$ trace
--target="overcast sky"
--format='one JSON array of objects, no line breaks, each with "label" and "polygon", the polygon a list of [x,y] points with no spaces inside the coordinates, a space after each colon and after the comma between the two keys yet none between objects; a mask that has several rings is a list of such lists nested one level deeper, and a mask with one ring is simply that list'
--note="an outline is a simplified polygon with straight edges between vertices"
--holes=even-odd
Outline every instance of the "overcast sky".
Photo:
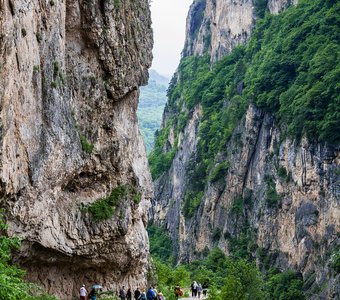
[{"label": "overcast sky", "polygon": [[154,57],[152,68],[159,72],[161,74],[171,77],[178,65],[180,59],[180,55],[184,45],[186,17],[189,9],[189,7],[193,0],[152,0],[151,4],[154,38],[154,47],[153,51]]}]

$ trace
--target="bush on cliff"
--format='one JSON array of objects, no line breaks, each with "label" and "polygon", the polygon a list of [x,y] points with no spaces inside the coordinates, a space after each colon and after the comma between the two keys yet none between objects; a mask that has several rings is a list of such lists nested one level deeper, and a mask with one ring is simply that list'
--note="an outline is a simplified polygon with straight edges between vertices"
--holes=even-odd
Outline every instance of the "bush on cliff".
[{"label": "bush on cliff", "polygon": [[0,299],[5,300],[58,300],[54,296],[50,296],[44,293],[40,287],[32,283],[28,283],[24,281],[25,271],[11,263],[11,251],[20,248],[20,240],[15,237],[7,237],[5,234],[7,227],[2,218],[3,213],[1,210],[0,215],[0,286]]}]

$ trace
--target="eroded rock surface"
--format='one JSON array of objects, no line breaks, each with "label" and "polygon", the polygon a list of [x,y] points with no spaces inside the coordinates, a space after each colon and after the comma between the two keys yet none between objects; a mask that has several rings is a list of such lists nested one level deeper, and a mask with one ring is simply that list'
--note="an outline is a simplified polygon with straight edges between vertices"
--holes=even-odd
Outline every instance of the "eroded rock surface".
[{"label": "eroded rock surface", "polygon": [[[274,120],[273,116],[250,105],[224,150],[228,154],[216,158],[218,163],[228,162],[228,168],[224,177],[217,181],[206,185],[201,202],[193,217],[185,218],[183,211],[185,196],[191,181],[192,162],[197,154],[198,137],[201,115],[199,105],[191,110],[184,130],[179,133],[177,150],[170,169],[155,181],[155,195],[152,215],[156,224],[164,226],[169,232],[175,243],[178,261],[186,262],[202,256],[217,245],[228,255],[231,242],[242,235],[246,237],[248,249],[260,268],[266,262],[283,270],[291,268],[303,273],[308,299],[334,299],[340,294],[339,285],[339,278],[330,267],[330,255],[339,244],[340,220],[340,156],[339,147],[312,143],[304,139],[300,142],[293,141],[283,136]],[[190,10],[187,23],[187,37],[184,50],[184,56],[209,54],[212,63],[233,49],[236,45],[245,43],[250,36],[256,17],[256,1],[206,0],[208,1],[195,1]],[[281,1],[269,0],[266,8],[273,13],[279,12],[297,1]],[[175,117],[167,108],[164,114],[163,124]],[[166,144],[173,145],[171,133]],[[241,208],[234,208],[236,200],[240,202]],[[172,125],[170,133],[177,129]],[[241,84],[239,93],[243,92]]]},{"label": "eroded rock surface", "polygon": [[[151,63],[152,35],[148,0],[105,1],[93,0],[64,0],[56,1],[38,0],[26,1],[0,0],[0,52],[1,150],[0,154],[1,206],[5,207],[9,225],[9,234],[22,236],[24,245],[15,258],[28,270],[27,278],[42,283],[47,292],[58,294],[63,299],[70,299],[73,292],[75,296],[81,283],[89,284],[97,281],[111,288],[117,288],[121,283],[145,286],[148,263],[148,240],[145,228],[147,211],[152,193],[144,146],[138,128],[136,113],[139,92],[138,87],[147,82],[147,71]],[[108,195],[115,187],[129,184],[135,187],[142,196],[138,204],[129,197],[122,197],[112,219],[96,223],[82,207]]]}]

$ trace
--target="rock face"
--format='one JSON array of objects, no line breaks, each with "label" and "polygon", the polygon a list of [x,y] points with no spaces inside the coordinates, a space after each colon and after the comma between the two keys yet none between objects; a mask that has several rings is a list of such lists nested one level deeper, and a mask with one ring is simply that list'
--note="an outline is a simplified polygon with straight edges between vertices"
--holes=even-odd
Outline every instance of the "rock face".
[{"label": "rock face", "polygon": [[257,14],[267,9],[272,13],[277,13],[292,4],[297,3],[297,1],[285,0],[269,0],[266,7],[260,6],[263,1],[251,0],[195,0],[190,9],[187,20],[187,25],[186,40],[183,52],[184,56],[199,55],[209,52],[211,57],[211,61],[214,62],[229,52],[238,45],[246,42],[250,36]]},{"label": "rock face", "polygon": [[[148,0],[105,1],[93,0],[31,1],[0,1],[0,51],[1,149],[0,156],[1,206],[5,207],[10,235],[20,235],[23,239],[23,247],[16,257],[17,261],[28,270],[28,279],[41,283],[48,292],[55,293],[64,300],[78,294],[79,285],[83,283],[88,285],[96,281],[110,288],[118,288],[121,284],[145,286],[148,263],[148,238],[145,230],[146,216],[152,191],[145,151],[138,127],[136,115],[139,86],[147,82],[147,70],[151,64],[152,34]],[[141,195],[141,200],[138,204],[129,196],[120,198],[112,219],[96,222],[83,208],[101,198],[108,196],[114,188],[124,185],[134,186]]]},{"label": "rock face", "polygon": [[[302,273],[306,282],[305,290],[313,291],[308,295],[308,299],[335,299],[339,293],[339,276],[329,276],[332,272],[329,267],[330,252],[339,242],[338,234],[340,230],[340,154],[339,149],[311,143],[305,139],[298,143],[283,137],[272,116],[250,105],[244,118],[240,121],[227,146],[226,156],[218,158],[220,162],[228,161],[230,166],[222,179],[206,186],[203,198],[193,218],[185,219],[182,209],[188,184],[192,179],[190,173],[190,161],[197,154],[198,133],[201,111],[199,106],[190,112],[186,126],[179,136],[177,150],[170,169],[155,182],[155,195],[153,209],[151,214],[155,223],[166,227],[176,245],[177,260],[183,262],[189,261],[202,255],[217,246],[229,253],[231,242],[242,235],[246,238],[248,249],[256,259],[259,266],[263,268],[264,260],[283,270],[292,268]],[[212,62],[227,53],[238,44],[245,42],[250,35],[256,15],[252,1],[207,0],[194,2],[189,13],[187,27],[187,38],[184,51],[185,56],[210,53]],[[287,1],[268,1],[268,9],[276,14],[291,3]],[[175,116],[165,110],[163,124]],[[167,144],[172,144],[174,128],[171,128]],[[312,289],[317,287],[323,287],[318,296]],[[207,36],[212,37],[206,45],[204,41]]]}]

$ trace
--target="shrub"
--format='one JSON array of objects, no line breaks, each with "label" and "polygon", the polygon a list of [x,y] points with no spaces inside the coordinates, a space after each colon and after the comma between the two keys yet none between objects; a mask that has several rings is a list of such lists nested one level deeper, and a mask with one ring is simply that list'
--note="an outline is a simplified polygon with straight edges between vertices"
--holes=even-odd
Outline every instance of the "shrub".
[{"label": "shrub", "polygon": [[190,218],[192,218],[200,205],[202,197],[203,197],[203,192],[196,193],[192,192],[187,192],[184,198],[184,202],[183,204],[182,211],[185,217],[189,219]]},{"label": "shrub", "polygon": [[91,144],[84,135],[80,135],[80,139],[82,147],[82,148],[86,153],[91,154],[94,148],[94,145]]},{"label": "shrub", "polygon": [[150,252],[153,257],[158,259],[159,260],[163,263],[172,263],[173,259],[173,256],[174,248],[172,240],[169,235],[165,228],[166,227],[158,227],[155,225],[149,225],[147,229],[149,237],[150,243]]},{"label": "shrub", "polygon": [[0,233],[1,231],[0,240],[0,287],[0,299],[7,300],[57,300],[57,298],[53,296],[48,295],[43,292],[42,288],[34,284],[25,282],[24,279],[25,275],[25,271],[21,269],[15,265],[11,263],[11,251],[14,250],[19,249],[21,244],[19,238],[15,237],[8,237],[3,234],[7,229],[7,226],[3,220],[4,211],[0,210]]},{"label": "shrub", "polygon": [[330,266],[338,275],[340,272],[340,249],[336,249],[332,254],[330,260]]},{"label": "shrub", "polygon": [[288,300],[302,300],[306,299],[306,298],[302,291],[303,282],[301,274],[291,270],[286,271],[281,273],[273,274],[268,273],[268,282],[266,287],[268,292],[268,296],[267,299],[275,300],[279,300],[283,299]]},{"label": "shrub", "polygon": [[217,182],[217,181],[225,179],[226,174],[230,166],[230,162],[226,161],[223,162],[218,164],[217,164],[211,173],[209,178],[211,182]]},{"label": "shrub", "polygon": [[266,176],[265,181],[267,185],[266,192],[266,201],[268,205],[268,207],[275,207],[281,200],[281,196],[276,192],[276,188],[275,183],[272,178],[271,178],[268,176]]},{"label": "shrub", "polygon": [[97,222],[109,219],[113,216],[120,202],[125,198],[130,198],[135,204],[137,200],[140,200],[140,194],[135,188],[128,185],[122,185],[114,188],[109,196],[97,200],[88,206],[83,209],[83,211],[87,211],[91,216],[93,220]]}]

